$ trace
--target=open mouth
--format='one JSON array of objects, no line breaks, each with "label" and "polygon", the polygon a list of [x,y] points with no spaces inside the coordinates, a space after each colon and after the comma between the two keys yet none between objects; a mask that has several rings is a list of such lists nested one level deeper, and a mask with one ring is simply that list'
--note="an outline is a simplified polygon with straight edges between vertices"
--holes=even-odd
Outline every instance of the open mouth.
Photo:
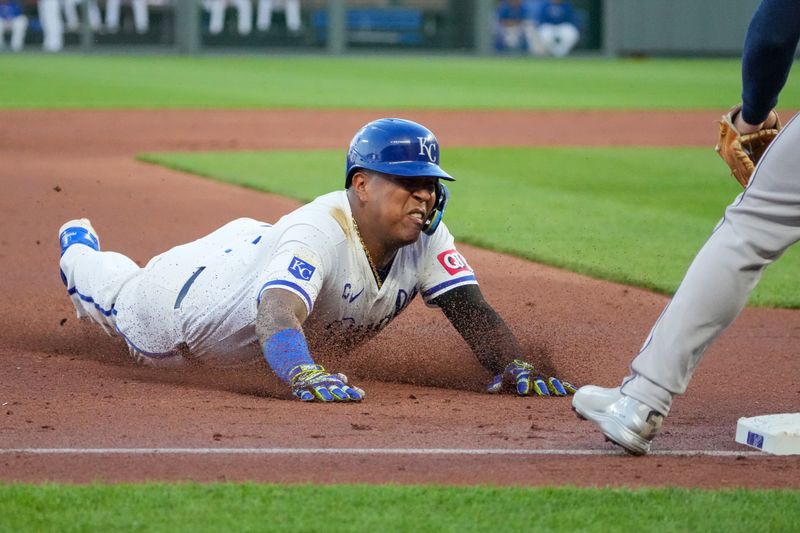
[{"label": "open mouth", "polygon": [[425,212],[420,209],[414,209],[406,216],[413,221],[415,225],[419,226],[420,228],[423,226],[425,218]]}]

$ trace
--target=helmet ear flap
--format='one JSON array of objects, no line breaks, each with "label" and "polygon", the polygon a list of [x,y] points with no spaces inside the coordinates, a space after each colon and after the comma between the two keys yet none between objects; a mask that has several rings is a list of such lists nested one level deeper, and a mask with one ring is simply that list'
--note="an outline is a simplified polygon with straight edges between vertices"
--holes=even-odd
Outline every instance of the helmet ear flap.
[{"label": "helmet ear flap", "polygon": [[442,219],[444,210],[447,204],[449,192],[446,186],[438,180],[436,183],[436,201],[433,208],[424,222],[422,231],[427,235],[432,235],[438,227]]}]

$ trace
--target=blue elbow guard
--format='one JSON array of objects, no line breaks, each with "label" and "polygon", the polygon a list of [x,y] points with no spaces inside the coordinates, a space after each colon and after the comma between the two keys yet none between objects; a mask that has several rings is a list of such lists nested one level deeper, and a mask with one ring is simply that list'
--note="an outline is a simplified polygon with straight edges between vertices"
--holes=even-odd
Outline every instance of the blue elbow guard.
[{"label": "blue elbow guard", "polygon": [[277,375],[286,383],[290,383],[290,371],[298,365],[315,365],[311,357],[305,337],[298,329],[284,329],[274,334],[264,343],[262,350],[266,361]]}]

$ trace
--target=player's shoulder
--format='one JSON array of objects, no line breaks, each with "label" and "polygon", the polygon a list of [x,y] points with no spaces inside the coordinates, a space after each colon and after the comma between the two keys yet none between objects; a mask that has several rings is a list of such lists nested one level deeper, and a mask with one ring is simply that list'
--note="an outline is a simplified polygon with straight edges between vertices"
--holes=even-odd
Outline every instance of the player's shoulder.
[{"label": "player's shoulder", "polygon": [[328,240],[330,244],[335,245],[345,239],[348,231],[350,215],[349,205],[344,191],[335,191],[318,197],[311,202],[299,208],[280,219],[275,228],[286,230],[299,230],[318,234]]}]

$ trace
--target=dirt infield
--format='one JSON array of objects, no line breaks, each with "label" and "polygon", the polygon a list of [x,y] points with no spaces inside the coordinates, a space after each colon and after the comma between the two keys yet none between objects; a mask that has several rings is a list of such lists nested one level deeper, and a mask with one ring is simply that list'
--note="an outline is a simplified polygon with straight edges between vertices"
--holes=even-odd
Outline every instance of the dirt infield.
[{"label": "dirt infield", "polygon": [[[56,230],[65,219],[90,216],[106,249],[124,252],[141,264],[170,246],[195,238],[238,216],[272,220],[299,205],[293,201],[217,183],[135,161],[132,156],[143,151],[342,147],[362,123],[394,112],[263,111],[0,111],[0,223],[0,275],[4,294],[0,338],[0,481],[256,480],[278,482],[375,482],[468,484],[800,487],[798,459],[761,456],[733,442],[737,417],[799,410],[800,312],[749,308],[711,349],[685,397],[678,400],[651,457],[633,458],[621,455],[587,423],[576,420],[567,400],[492,396],[479,392],[488,377],[444,318],[417,302],[374,342],[343,360],[318,359],[348,375],[368,392],[368,400],[356,405],[309,405],[287,400],[267,373],[200,372],[172,373],[134,367],[119,339],[107,338],[97,327],[77,322],[58,275]],[[667,299],[649,292],[605,282],[462,245],[490,301],[504,317],[527,349],[547,354],[560,374],[579,383],[616,384]],[[715,133],[716,112],[637,113],[591,112],[414,112],[401,115],[428,124],[447,146],[620,145],[706,145]],[[459,455],[436,452],[444,448],[485,451]],[[332,183],[340,183],[339,168],[332,170]],[[502,454],[498,450],[543,454]],[[43,448],[61,451],[30,453]]]}]

